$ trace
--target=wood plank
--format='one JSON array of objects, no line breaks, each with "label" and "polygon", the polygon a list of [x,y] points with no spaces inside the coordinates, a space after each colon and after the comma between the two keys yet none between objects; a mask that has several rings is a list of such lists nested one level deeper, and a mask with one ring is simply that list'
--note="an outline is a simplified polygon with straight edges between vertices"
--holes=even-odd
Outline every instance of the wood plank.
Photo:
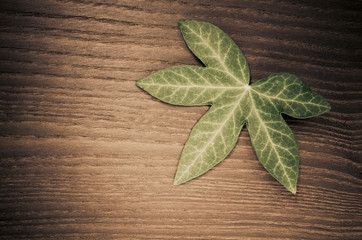
[{"label": "wood plank", "polygon": [[[362,196],[361,179],[362,129],[361,34],[360,2],[331,1],[327,3],[315,1],[188,1],[150,1],[42,0],[8,1],[0,2],[0,239],[362,239]],[[202,65],[187,48],[177,27],[177,20],[188,18],[209,21],[219,26],[232,37],[241,48],[249,62],[253,82],[271,73],[286,72],[297,74],[313,89],[325,97],[332,104],[332,110],[320,116],[303,120],[284,117],[297,138],[300,151],[300,174],[297,194],[291,194],[272,178],[259,163],[250,142],[247,129],[243,128],[236,147],[227,158],[206,174],[183,185],[173,187],[172,182],[182,148],[194,124],[207,111],[208,107],[184,107],[168,105],[148,95],[135,86],[136,81],[158,70],[177,65]]]}]

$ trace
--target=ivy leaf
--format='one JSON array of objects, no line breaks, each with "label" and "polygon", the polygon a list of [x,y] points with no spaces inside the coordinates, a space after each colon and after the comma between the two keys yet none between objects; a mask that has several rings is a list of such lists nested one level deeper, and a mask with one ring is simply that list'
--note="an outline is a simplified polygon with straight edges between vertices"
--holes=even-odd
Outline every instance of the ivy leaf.
[{"label": "ivy leaf", "polygon": [[201,175],[206,172],[228,156],[236,144],[242,127],[246,124],[254,150],[261,163],[269,173],[292,193],[296,193],[299,164],[299,153],[295,137],[281,115],[286,114],[295,118],[306,118],[322,114],[330,109],[329,103],[321,96],[313,91],[296,76],[288,73],[279,73],[271,75],[250,85],[250,74],[247,62],[240,49],[229,36],[217,27],[210,23],[193,20],[180,20],[178,23],[183,37],[190,50],[201,60],[205,67],[189,66],[176,66],[158,71],[138,81],[136,85],[158,99],[170,104],[188,106],[211,105],[210,109],[194,126],[182,151],[174,181],[175,185],[181,184]]}]

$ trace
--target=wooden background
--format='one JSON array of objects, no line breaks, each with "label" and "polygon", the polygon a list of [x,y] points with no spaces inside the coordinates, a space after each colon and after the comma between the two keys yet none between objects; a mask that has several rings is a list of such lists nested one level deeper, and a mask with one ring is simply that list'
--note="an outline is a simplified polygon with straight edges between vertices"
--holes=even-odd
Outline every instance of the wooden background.
[{"label": "wooden background", "polygon": [[[1,80],[0,111],[0,239],[273,239],[362,239],[362,189],[361,184],[362,114],[361,13],[361,2],[291,1],[156,1],[126,0],[122,1],[62,0],[2,0],[0,15],[1,32],[0,41]],[[188,50],[177,27],[177,19],[194,19],[208,21],[217,25],[230,35],[241,48],[249,62],[253,82],[271,73],[286,72],[297,74],[314,90],[324,96],[332,104],[332,110],[320,116],[304,120],[285,118],[296,135],[300,150],[300,174],[297,194],[293,195],[273,179],[260,165],[251,146],[247,131],[243,129],[236,147],[228,157],[205,175],[180,186],[172,186],[180,152],[193,126],[208,107],[176,107],[161,102],[137,88],[135,81],[163,68],[184,64],[199,65],[198,61]]]}]

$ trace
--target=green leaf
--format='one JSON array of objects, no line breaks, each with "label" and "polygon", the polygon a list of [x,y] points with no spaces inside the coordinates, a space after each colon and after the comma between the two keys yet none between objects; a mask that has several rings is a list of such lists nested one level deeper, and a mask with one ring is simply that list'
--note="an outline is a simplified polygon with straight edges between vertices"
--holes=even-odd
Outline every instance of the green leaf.
[{"label": "green leaf", "polygon": [[242,107],[242,104],[248,101],[247,91],[239,92],[240,93],[234,92],[230,92],[230,94],[221,101],[211,106],[207,113],[201,118],[193,128],[182,152],[174,182],[175,185],[183,183],[204,173],[213,167],[227,156],[235,146],[248,113],[248,109]]},{"label": "green leaf", "polygon": [[193,66],[176,66],[156,72],[137,82],[137,86],[148,92],[153,96],[165,102],[176,105],[192,106],[201,105],[211,105],[225,93],[229,90],[238,90],[242,85],[233,81],[227,74],[213,69]]},{"label": "green leaf", "polygon": [[167,103],[186,106],[211,105],[210,109],[195,125],[182,151],[174,181],[175,185],[181,184],[201,175],[206,172],[228,156],[236,144],[242,127],[246,124],[252,144],[258,158],[267,171],[277,180],[291,192],[296,193],[299,164],[299,156],[298,147],[294,135],[283,119],[281,113],[297,118],[305,118],[322,114],[330,109],[329,103],[321,96],[313,91],[296,76],[288,73],[273,74],[249,86],[250,73],[247,62],[244,56],[232,39],[216,26],[206,22],[191,20],[179,20],[179,27],[186,42],[191,51],[204,63],[206,67],[188,66],[177,66],[158,71],[138,81],[137,86],[148,92],[153,96]]},{"label": "green leaf", "polygon": [[322,114],[330,109],[329,103],[320,95],[311,90],[302,80],[295,75],[287,73],[280,73],[276,74],[273,74],[265,78],[258,81],[252,85],[252,88],[256,94],[265,101],[273,102],[273,105],[278,112],[284,113],[295,118],[306,118]]},{"label": "green leaf", "polygon": [[243,54],[240,49],[230,37],[220,29],[211,23],[192,20],[180,20],[178,23],[180,29],[183,37],[186,43],[192,52],[208,67],[225,74],[236,83],[239,82],[244,84],[248,84],[250,80],[250,74],[247,62]]}]

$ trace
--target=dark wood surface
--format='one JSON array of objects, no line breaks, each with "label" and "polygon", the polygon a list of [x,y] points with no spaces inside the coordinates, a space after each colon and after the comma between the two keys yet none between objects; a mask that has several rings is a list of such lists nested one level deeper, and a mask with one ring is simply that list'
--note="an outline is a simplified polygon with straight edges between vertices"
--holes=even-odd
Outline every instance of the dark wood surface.
[{"label": "dark wood surface", "polygon": [[[362,125],[361,17],[361,1],[341,1],[337,2],[315,1],[145,1],[132,0],[118,1],[35,0],[27,1],[0,1],[0,66],[1,70],[0,121],[0,239],[362,239],[361,143]],[[297,74],[314,90],[326,98],[332,104],[332,110],[320,116],[302,120],[286,118],[296,137],[300,148],[300,172],[297,194],[291,194],[268,174],[259,163],[251,146],[247,130],[243,129],[236,147],[229,156],[212,170],[198,178],[180,186],[172,186],[180,152],[193,126],[208,107],[176,107],[161,102],[137,88],[135,81],[163,68],[184,64],[201,65],[188,50],[177,27],[177,19],[194,19],[208,21],[217,25],[230,35],[241,48],[249,62],[253,82],[272,73],[285,72]]]}]

